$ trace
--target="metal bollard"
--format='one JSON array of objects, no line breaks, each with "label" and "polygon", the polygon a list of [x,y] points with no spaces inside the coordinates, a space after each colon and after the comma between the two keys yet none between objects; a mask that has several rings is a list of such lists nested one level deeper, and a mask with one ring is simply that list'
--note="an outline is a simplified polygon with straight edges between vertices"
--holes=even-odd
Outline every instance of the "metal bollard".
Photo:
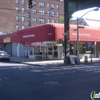
[{"label": "metal bollard", "polygon": [[88,63],[88,57],[86,56],[84,56],[84,62],[87,63]]},{"label": "metal bollard", "polygon": [[92,62],[92,55],[90,55],[91,59],[91,64]]}]

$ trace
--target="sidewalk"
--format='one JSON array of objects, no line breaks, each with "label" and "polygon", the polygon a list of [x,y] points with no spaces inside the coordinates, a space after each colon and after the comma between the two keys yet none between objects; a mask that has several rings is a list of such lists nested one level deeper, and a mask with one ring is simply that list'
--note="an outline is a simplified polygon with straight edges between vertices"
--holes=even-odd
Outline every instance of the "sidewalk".
[{"label": "sidewalk", "polygon": [[48,65],[59,64],[63,64],[64,62],[64,60],[31,60],[27,58],[21,57],[11,57],[11,61],[15,62],[20,63],[31,65]]},{"label": "sidewalk", "polygon": [[[21,57],[11,57],[11,61],[15,62],[20,63],[31,65],[48,65],[61,64],[63,65],[64,64],[64,60],[31,60],[27,58]],[[100,62],[99,58],[92,58],[92,62]],[[84,63],[84,59],[80,59],[80,62],[83,63]],[[91,62],[91,59],[89,57],[88,61]]]}]

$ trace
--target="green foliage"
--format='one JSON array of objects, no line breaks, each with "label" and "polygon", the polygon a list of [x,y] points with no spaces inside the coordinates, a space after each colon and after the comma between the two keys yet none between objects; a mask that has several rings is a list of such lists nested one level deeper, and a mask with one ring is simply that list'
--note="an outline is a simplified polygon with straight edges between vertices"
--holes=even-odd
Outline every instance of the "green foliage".
[{"label": "green foliage", "polygon": [[59,23],[64,23],[64,16],[60,16],[59,21],[61,22]]}]

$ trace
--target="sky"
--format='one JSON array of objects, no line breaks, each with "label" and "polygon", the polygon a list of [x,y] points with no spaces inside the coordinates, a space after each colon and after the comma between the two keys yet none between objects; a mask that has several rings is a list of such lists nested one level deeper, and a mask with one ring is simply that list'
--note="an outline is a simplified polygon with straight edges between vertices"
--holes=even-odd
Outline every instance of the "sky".
[{"label": "sky", "polygon": [[[72,17],[77,18],[77,17],[80,18],[81,16],[83,16],[82,18],[88,18],[88,19],[100,20],[100,7],[98,11],[90,11],[91,10],[97,8],[98,7],[88,8],[88,9],[80,10],[80,11],[78,11],[72,14]],[[86,15],[84,15],[87,11],[88,13]],[[90,12],[88,12],[89,10]],[[84,16],[83,15],[84,15]]]}]

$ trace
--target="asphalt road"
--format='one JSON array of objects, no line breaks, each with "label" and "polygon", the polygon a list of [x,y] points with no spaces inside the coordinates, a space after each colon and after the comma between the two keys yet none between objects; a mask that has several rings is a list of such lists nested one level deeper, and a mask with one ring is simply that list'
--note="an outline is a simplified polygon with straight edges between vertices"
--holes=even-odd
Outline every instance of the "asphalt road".
[{"label": "asphalt road", "polygon": [[100,92],[100,64],[98,63],[86,65],[67,66],[32,66],[21,64],[9,62],[0,62],[0,100],[91,100],[90,95],[90,94],[94,89],[97,93]]}]

